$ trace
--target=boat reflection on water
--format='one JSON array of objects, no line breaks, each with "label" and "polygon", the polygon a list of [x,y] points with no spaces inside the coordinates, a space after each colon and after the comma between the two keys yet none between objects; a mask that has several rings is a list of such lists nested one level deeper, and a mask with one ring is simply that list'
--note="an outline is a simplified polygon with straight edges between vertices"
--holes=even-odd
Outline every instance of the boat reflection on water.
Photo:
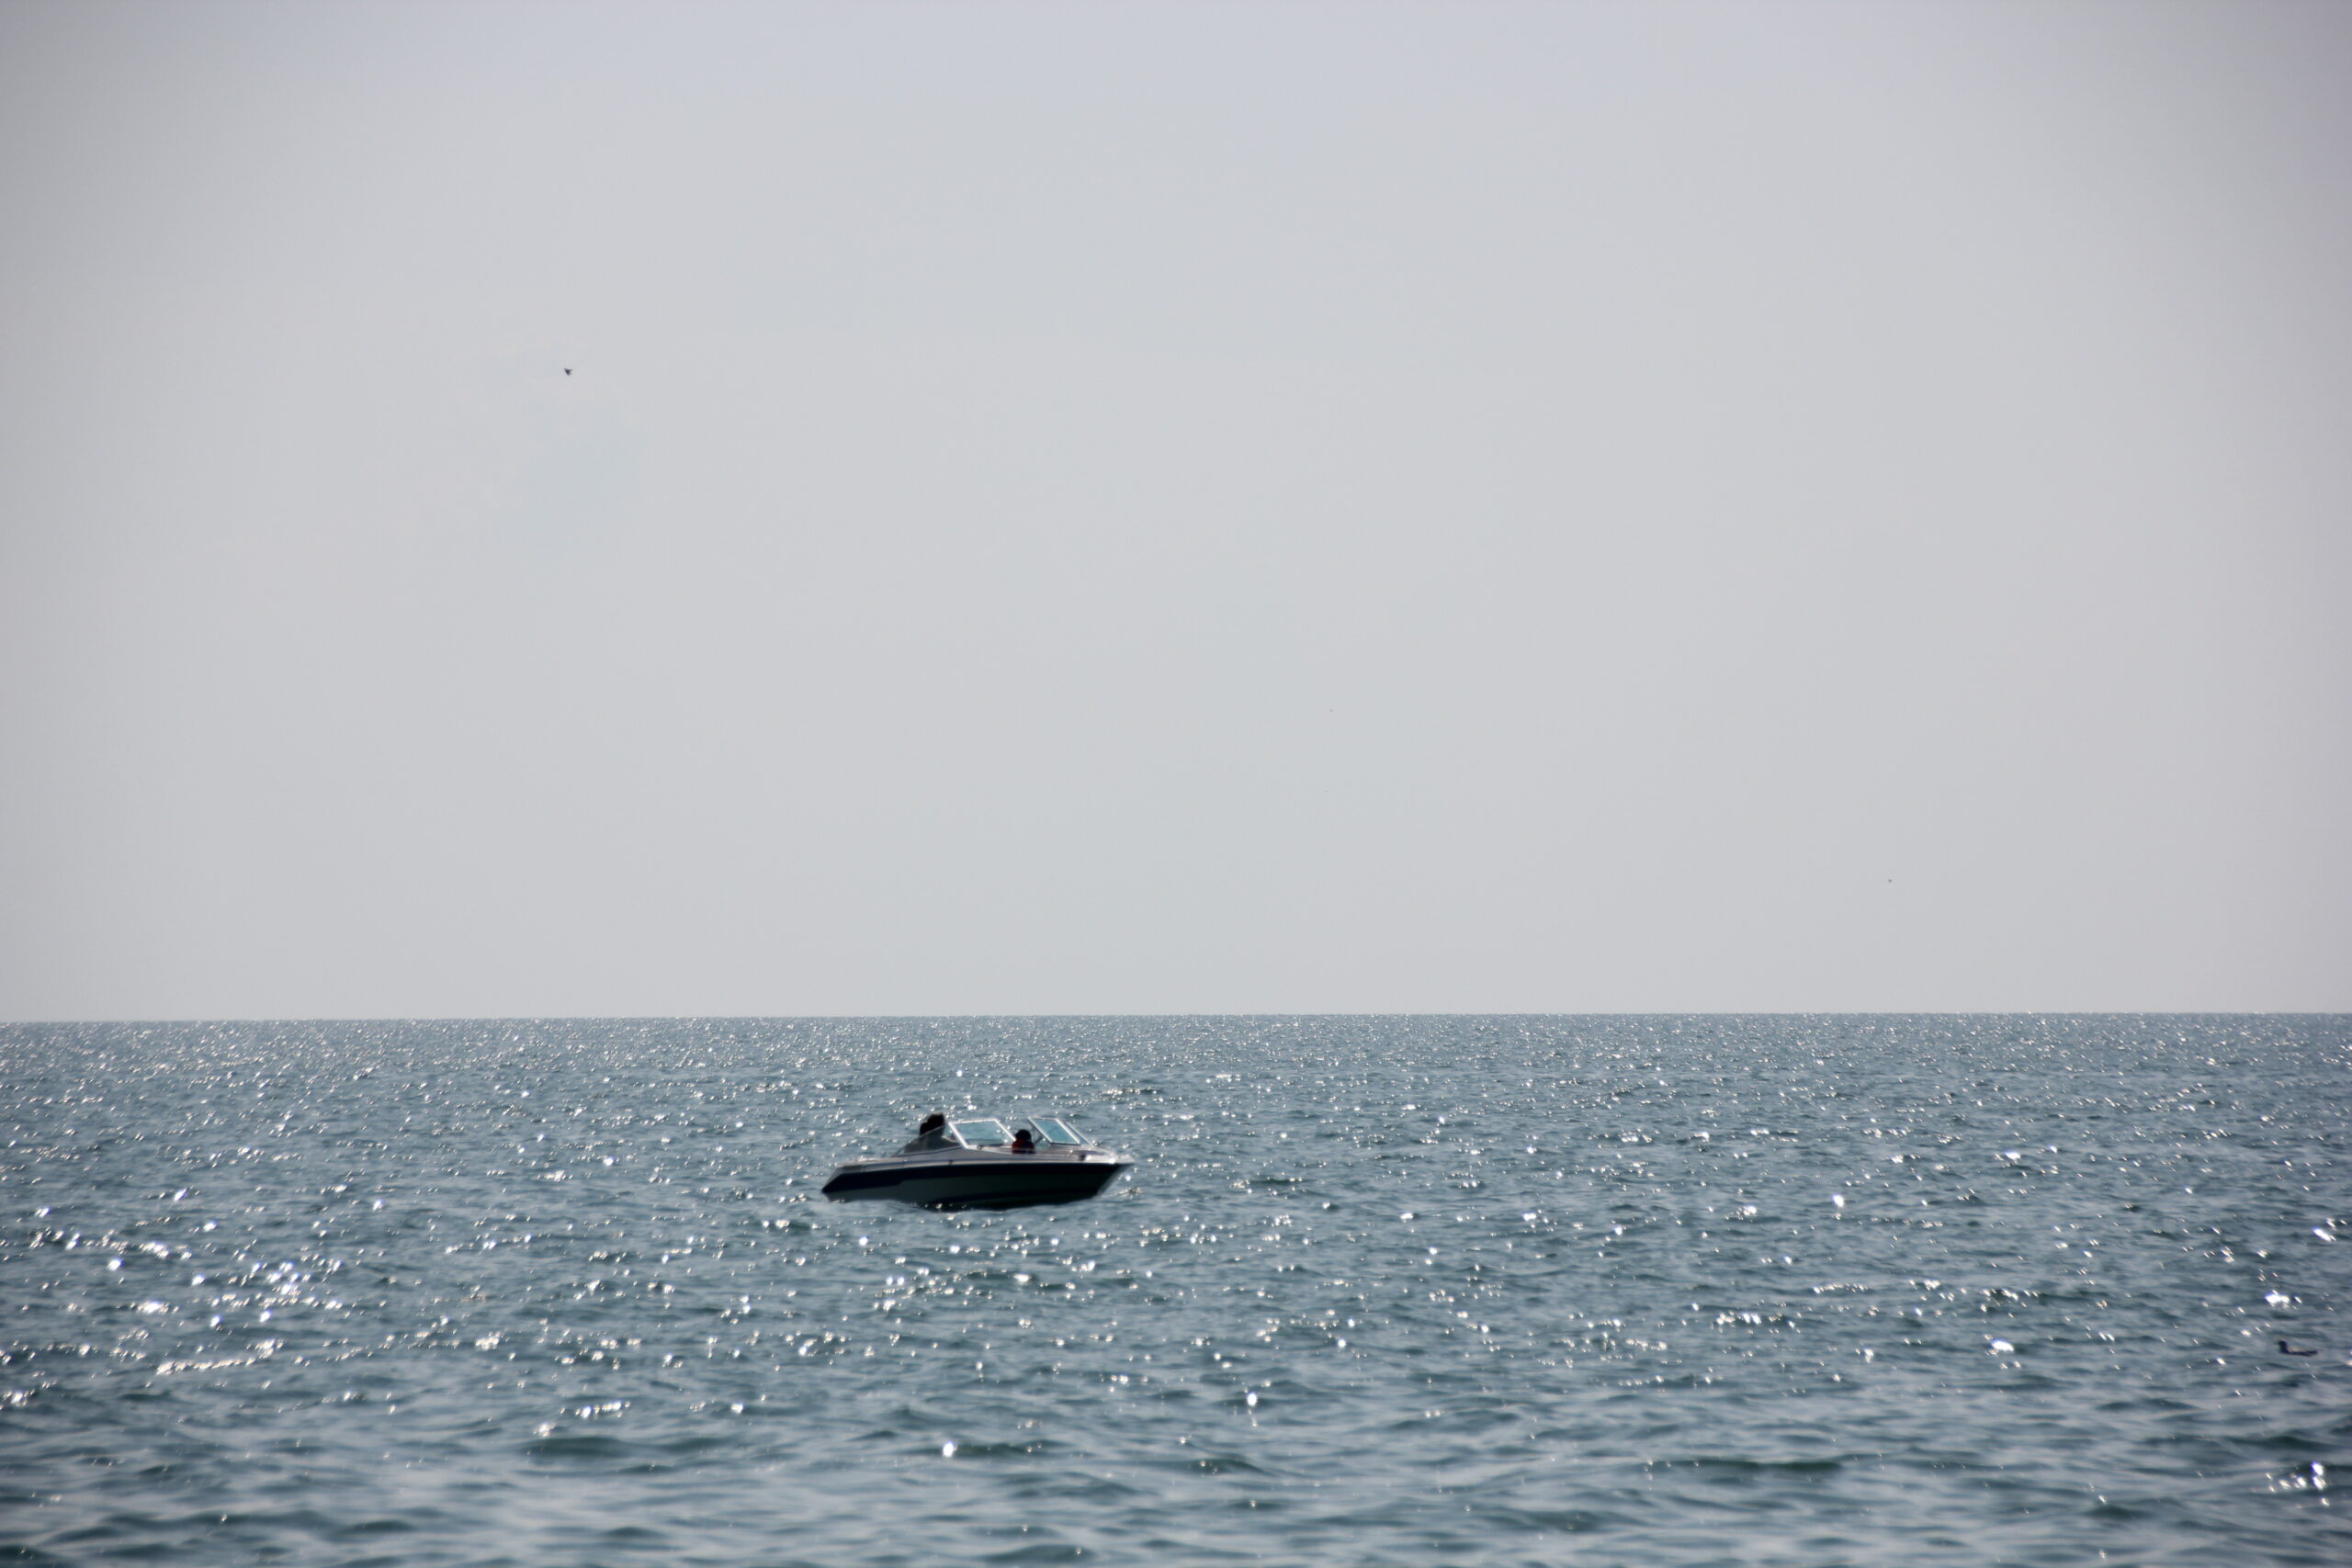
[{"label": "boat reflection on water", "polygon": [[850,1162],[835,1171],[821,1191],[834,1201],[885,1199],[939,1209],[1003,1208],[1073,1201],[1097,1195],[1134,1162],[1125,1156],[1090,1143],[1072,1124],[1057,1117],[1032,1118],[1021,1141],[1000,1119],[985,1118],[932,1122],[896,1155]]}]

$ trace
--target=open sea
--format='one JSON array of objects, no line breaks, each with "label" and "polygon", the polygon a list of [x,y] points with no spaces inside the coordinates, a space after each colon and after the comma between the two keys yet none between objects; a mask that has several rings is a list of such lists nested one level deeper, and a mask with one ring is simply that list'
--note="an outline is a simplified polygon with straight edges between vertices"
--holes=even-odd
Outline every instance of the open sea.
[{"label": "open sea", "polygon": [[[1526,1017],[492,1021],[6,1026],[0,1035],[0,1561],[85,1563],[934,1568],[943,1563],[1478,1565],[2344,1564],[2352,1562],[2352,1018],[2303,1016]],[[894,1148],[928,1111],[1062,1115],[1140,1163],[1102,1199],[1065,1207],[950,1214],[816,1195],[838,1161]]]}]

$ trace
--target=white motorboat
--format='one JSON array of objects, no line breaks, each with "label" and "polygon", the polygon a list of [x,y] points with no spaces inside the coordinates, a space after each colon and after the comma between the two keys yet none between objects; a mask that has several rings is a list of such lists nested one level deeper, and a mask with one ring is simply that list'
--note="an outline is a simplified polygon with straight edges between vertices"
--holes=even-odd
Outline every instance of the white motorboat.
[{"label": "white motorboat", "polygon": [[1019,1140],[1000,1119],[983,1118],[945,1121],[927,1128],[895,1155],[849,1162],[835,1171],[821,1190],[834,1201],[886,1199],[941,1209],[1001,1208],[1073,1201],[1097,1195],[1134,1162],[1125,1156],[1091,1144],[1067,1121],[1051,1117],[1030,1118],[1027,1140]]}]

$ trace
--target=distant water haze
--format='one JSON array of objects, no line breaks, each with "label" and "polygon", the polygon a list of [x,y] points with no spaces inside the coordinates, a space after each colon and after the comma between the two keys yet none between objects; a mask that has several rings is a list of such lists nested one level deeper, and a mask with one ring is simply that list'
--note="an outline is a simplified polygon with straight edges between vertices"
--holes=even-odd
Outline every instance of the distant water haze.
[{"label": "distant water haze", "polygon": [[2352,226],[2352,11],[2320,4],[1988,6],[14,6],[0,32],[0,1017],[2352,1008],[2352,834],[2346,828]]}]

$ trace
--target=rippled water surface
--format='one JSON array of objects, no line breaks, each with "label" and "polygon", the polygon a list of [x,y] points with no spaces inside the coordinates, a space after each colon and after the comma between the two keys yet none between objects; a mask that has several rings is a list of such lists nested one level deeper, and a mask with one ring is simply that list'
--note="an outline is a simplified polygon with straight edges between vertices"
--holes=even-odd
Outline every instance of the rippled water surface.
[{"label": "rippled water surface", "polygon": [[[0,1554],[41,1562],[757,1565],[991,1562],[1451,1564],[2328,1563],[2352,1562],[2352,1196],[2344,1181],[2352,1020],[2120,1018],[1162,1019],[84,1026],[0,1029]],[[814,1195],[838,1160],[896,1146],[924,1110],[1066,1114],[1140,1164],[1104,1198],[1068,1207],[953,1215]]]}]

